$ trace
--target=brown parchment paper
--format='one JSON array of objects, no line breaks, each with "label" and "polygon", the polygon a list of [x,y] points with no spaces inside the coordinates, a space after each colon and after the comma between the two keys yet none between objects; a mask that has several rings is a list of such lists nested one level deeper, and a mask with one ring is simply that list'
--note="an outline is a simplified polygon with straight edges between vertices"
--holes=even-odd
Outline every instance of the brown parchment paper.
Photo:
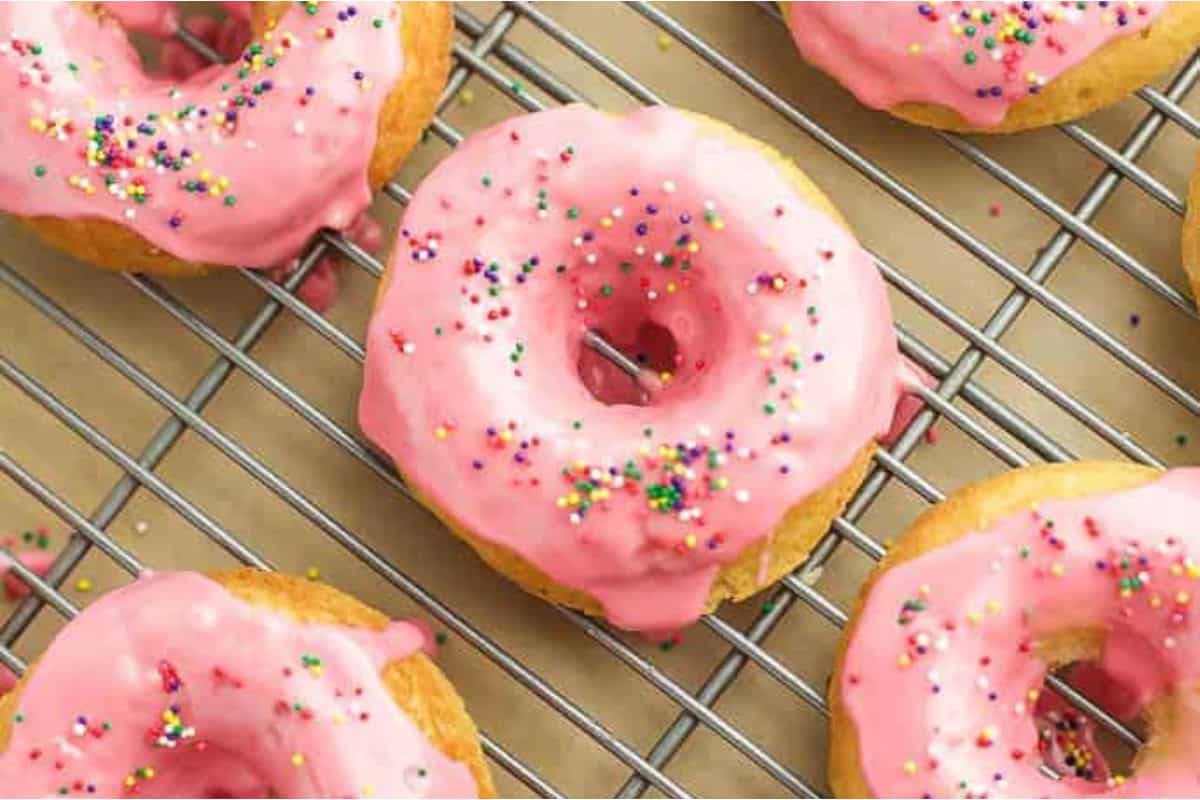
[{"label": "brown parchment paper", "polygon": [[[646,753],[680,709],[557,612],[495,576],[432,520],[243,372],[234,369],[204,417],[639,752]],[[724,119],[792,156],[833,198],[866,244],[976,326],[984,325],[1011,285],[830,152],[677,43],[660,47],[659,30],[625,6],[581,3],[538,6],[670,102]],[[782,26],[754,5],[677,3],[664,9],[1019,268],[1026,269],[1058,230],[1051,220],[952,150],[938,135],[866,110],[822,75],[800,63]],[[396,615],[420,613],[419,607],[190,430],[155,471],[171,487],[280,568],[300,573],[315,565],[323,578]],[[71,262],[7,223],[0,230],[3,260],[175,395],[183,399],[214,362],[215,352],[124,280]],[[1033,303],[1003,339],[1004,346],[1170,464],[1197,460],[1198,419],[1041,307]],[[630,770],[468,644],[451,635],[440,660],[483,730],[565,792],[598,796],[616,791]],[[169,414],[9,289],[0,288],[0,353],[132,456],[138,454]],[[1200,391],[1200,327],[1083,244],[1076,244],[1046,283],[1051,290],[1191,391]],[[93,513],[122,472],[10,382],[0,380],[0,447],[84,514]],[[821,715],[753,664],[716,704],[717,713],[824,792],[825,729]],[[355,405],[361,378],[357,364],[285,311],[250,353],[259,364],[356,437]],[[140,488],[107,530],[155,569],[206,568],[231,564],[231,558],[152,493]],[[1055,201],[1071,209],[1103,171],[1101,163],[1057,129],[972,141]],[[1175,287],[1186,287],[1178,263],[1179,216],[1124,182],[1095,219],[1099,231]],[[690,792],[721,796],[779,795],[785,788],[703,726],[666,768]],[[1116,457],[1118,452],[1006,371],[987,361],[975,382],[1080,457]],[[160,284],[226,337],[233,337],[261,308],[266,295],[237,273]],[[778,660],[820,690],[825,686],[837,630],[799,602],[765,644]],[[527,21],[518,20],[507,39],[606,110],[632,109],[637,102]],[[937,447],[921,447],[908,462],[942,491],[1004,468],[1001,462],[944,422]],[[694,693],[728,650],[702,625],[671,651],[625,636],[667,676]],[[1193,138],[1169,123],[1139,162],[1181,198],[1196,154]],[[881,541],[895,535],[925,506],[918,495],[893,480],[861,520],[861,528]],[[67,527],[14,483],[0,479],[0,535],[47,524],[58,547]],[[444,115],[465,132],[517,112],[516,106],[479,77]],[[361,342],[375,280],[352,265],[342,272],[343,295],[328,319]],[[951,363],[964,351],[965,342],[898,292],[892,292],[898,321]],[[870,561],[847,544],[833,556],[815,586],[846,609]],[[63,587],[81,605],[128,577],[94,551]],[[1131,99],[1082,122],[1083,127],[1114,147],[1121,145],[1147,108]],[[35,657],[62,621],[46,609],[14,647],[26,659]],[[401,172],[410,189],[449,149],[433,136]],[[743,629],[760,609],[762,598],[721,610],[723,619]],[[372,213],[392,231],[399,208],[381,198]],[[499,768],[499,789],[510,796],[529,792]],[[498,11],[495,5],[466,4],[485,23]],[[961,400],[956,405],[991,430],[1000,430]],[[514,72],[493,56],[489,62],[510,77]],[[91,593],[75,588],[80,577],[93,582]]]}]

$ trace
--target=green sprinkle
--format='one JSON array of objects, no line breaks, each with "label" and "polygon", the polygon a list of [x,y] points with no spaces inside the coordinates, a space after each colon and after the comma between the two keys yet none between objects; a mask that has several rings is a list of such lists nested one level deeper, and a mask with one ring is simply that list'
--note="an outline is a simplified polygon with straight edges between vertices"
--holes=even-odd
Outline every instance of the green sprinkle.
[{"label": "green sprinkle", "polygon": [[643,429],[643,433],[644,437],[648,438],[652,437],[653,433],[653,429],[648,426]]},{"label": "green sprinkle", "polygon": [[635,266],[630,262],[624,261],[619,264],[620,271],[624,274],[628,274],[632,272]]},{"label": "green sprinkle", "polygon": [[566,214],[567,218],[572,220],[577,219],[580,215],[579,209],[575,207],[572,207],[567,210]]},{"label": "green sprinkle", "polygon": [[316,15],[319,9],[317,3],[313,2],[309,2],[305,4],[305,9],[307,13],[311,16]]},{"label": "green sprinkle", "polygon": [[490,176],[485,175],[481,177],[481,182],[484,187],[490,187],[492,184],[492,180]]},{"label": "green sprinkle", "polygon": [[36,45],[32,45],[30,49],[33,55],[41,55],[43,51],[42,45],[38,45],[34,44]]},{"label": "green sprinkle", "polygon": [[232,195],[227,195],[224,199],[224,204],[230,207],[235,206],[237,202],[236,196]]},{"label": "green sprinkle", "polygon": [[985,49],[990,50],[994,48],[996,43],[993,37],[986,37],[983,41],[983,45]]},{"label": "green sprinkle", "polygon": [[25,722],[25,715],[21,712],[17,712],[14,716],[14,722],[19,724]]},{"label": "green sprinkle", "polygon": [[380,29],[384,26],[384,20],[380,18],[377,18],[372,21],[373,28]]},{"label": "green sprinkle", "polygon": [[968,37],[972,37],[976,34],[976,29],[974,25],[969,25],[965,28],[965,32]]},{"label": "green sprinkle", "polygon": [[767,601],[763,603],[761,611],[764,613],[771,613],[775,608],[775,603],[771,601]]},{"label": "green sprinkle", "polygon": [[443,334],[443,330],[442,326],[438,325],[440,326],[435,326],[434,331],[436,336],[440,336]]},{"label": "green sprinkle", "polygon": [[661,265],[665,268],[669,268],[674,265],[675,261],[674,256],[670,255],[664,255],[661,261]]},{"label": "green sprinkle", "polygon": [[583,425],[583,420],[576,420],[572,422],[573,429],[578,430],[582,429]]},{"label": "green sprinkle", "polygon": [[964,54],[963,59],[966,64],[971,65],[975,64],[977,60],[977,54],[973,51],[968,51]]},{"label": "green sprinkle", "polygon": [[45,176],[47,171],[45,166],[41,165],[36,165],[33,171],[35,176],[40,178]]},{"label": "green sprinkle", "polygon": [[1189,437],[1185,434],[1180,433],[1175,437],[1175,441],[1178,446],[1182,447],[1187,445],[1189,441]]},{"label": "green sprinkle", "polygon": [[446,643],[448,639],[448,634],[444,631],[440,630],[435,633],[435,640],[437,644],[442,645]]},{"label": "green sprinkle", "polygon": [[668,640],[660,643],[660,649],[665,652],[673,649],[675,645],[674,641]]},{"label": "green sprinkle", "polygon": [[519,94],[523,92],[523,84],[519,81],[514,81],[510,86],[513,92]]},{"label": "green sprinkle", "polygon": [[608,284],[603,284],[600,290],[602,296],[607,297],[612,296],[614,289]]},{"label": "green sprinkle", "polygon": [[776,406],[772,403],[766,403],[763,407],[764,412],[769,415],[773,415],[776,410]]}]

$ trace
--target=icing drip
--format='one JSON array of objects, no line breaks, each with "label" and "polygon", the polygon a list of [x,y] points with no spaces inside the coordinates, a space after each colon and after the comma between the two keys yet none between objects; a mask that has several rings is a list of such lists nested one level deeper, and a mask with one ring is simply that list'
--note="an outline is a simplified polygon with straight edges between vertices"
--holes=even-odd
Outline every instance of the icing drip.
[{"label": "icing drip", "polygon": [[422,630],[408,623],[393,623],[380,632],[314,624],[298,624],[280,614],[242,602],[213,581],[194,573],[159,573],[101,597],[59,633],[23,690],[6,752],[0,755],[0,795],[125,796],[139,794],[163,797],[476,796],[468,768],[442,756],[393,702],[379,676],[385,664],[412,654],[424,644]]},{"label": "icing drip", "polygon": [[804,58],[829,73],[871,108],[886,109],[905,102],[931,103],[954,109],[971,124],[985,128],[1002,122],[1010,106],[1031,95],[1113,39],[1145,29],[1167,7],[1165,2],[1020,2],[881,2],[859,3],[792,2],[788,8],[790,30]]},{"label": "icing drip", "polygon": [[[846,654],[838,690],[857,729],[860,767],[874,796],[1094,796],[1103,786],[1122,796],[1194,796],[1200,789],[1200,718],[1188,693],[1173,690],[1195,680],[1200,646],[1191,618],[1192,597],[1200,585],[1200,543],[1192,529],[1200,511],[1200,469],[1179,469],[1146,486],[1120,493],[1046,503],[887,570],[870,591]],[[1040,643],[1062,633],[1078,638],[1082,631],[1101,631],[1103,643],[1098,664],[1075,667],[1081,688],[1126,718],[1159,701],[1171,703],[1155,756],[1145,758],[1131,777],[1110,774],[1094,743],[1090,724],[1080,724],[1075,712],[1043,690],[1046,665],[1036,654]],[[1057,783],[1037,771],[1042,757],[1068,775]]]},{"label": "icing drip", "polygon": [[[770,533],[789,508],[832,481],[872,439],[886,431],[899,393],[901,368],[883,284],[865,252],[846,231],[810,205],[762,152],[668,108],[651,108],[618,119],[578,106],[513,119],[466,141],[426,179],[406,211],[389,282],[369,328],[360,424],[423,495],[474,534],[515,551],[561,584],[581,589],[602,603],[610,620],[627,629],[662,632],[690,623],[701,613],[718,569]],[[658,374],[656,387],[638,386],[585,349],[583,333],[599,329]]]},{"label": "icing drip", "polygon": [[[365,170],[374,146],[377,117],[386,94],[403,70],[397,3],[295,4],[231,64],[206,68],[184,79],[148,77],[121,27],[108,16],[96,17],[77,4],[0,4],[0,80],[12,95],[0,129],[9,156],[0,165],[0,208],[23,216],[98,217],[123,224],[179,258],[197,262],[267,267],[287,262],[320,227],[346,228],[371,201]],[[158,30],[163,24],[153,8],[138,13],[136,24]],[[195,65],[177,64],[172,69],[185,72]]]}]

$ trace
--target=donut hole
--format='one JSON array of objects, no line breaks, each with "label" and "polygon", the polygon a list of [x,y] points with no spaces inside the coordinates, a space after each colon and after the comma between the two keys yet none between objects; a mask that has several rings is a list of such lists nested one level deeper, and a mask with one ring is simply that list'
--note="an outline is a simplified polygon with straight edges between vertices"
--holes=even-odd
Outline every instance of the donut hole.
[{"label": "donut hole", "polygon": [[[1040,692],[1034,714],[1039,737],[1039,748],[1044,764],[1057,774],[1103,784],[1112,776],[1129,777],[1139,752],[1103,725],[1072,705],[1047,683]],[[1146,713],[1129,689],[1094,660],[1077,660],[1055,669],[1055,674],[1129,727],[1145,741],[1149,727]]]},{"label": "donut hole", "polygon": [[[609,321],[605,325],[594,327],[594,331],[638,363],[641,367],[657,376],[673,376],[680,364],[679,347],[675,337],[670,329],[654,320],[645,318]],[[658,393],[647,389],[644,382],[639,382],[607,358],[589,347],[582,347],[576,364],[579,377],[592,396],[605,405],[633,405],[644,406],[653,404]]]},{"label": "donut hole", "polygon": [[[101,12],[116,19],[123,26],[140,62],[141,68],[147,75],[175,80],[184,80],[210,65],[209,59],[175,36],[164,35],[156,26],[166,4],[123,4],[118,6],[106,5]],[[173,3],[181,24],[194,37],[222,55],[227,60],[234,60],[252,40],[251,29],[248,20],[227,15],[220,6],[213,4]]]}]

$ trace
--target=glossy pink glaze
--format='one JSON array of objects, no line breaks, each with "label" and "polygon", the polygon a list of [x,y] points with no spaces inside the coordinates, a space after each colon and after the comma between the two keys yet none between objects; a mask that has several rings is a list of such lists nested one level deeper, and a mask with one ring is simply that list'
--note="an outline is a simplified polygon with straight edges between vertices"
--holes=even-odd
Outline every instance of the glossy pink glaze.
[{"label": "glossy pink glaze", "polygon": [[[671,631],[698,618],[719,568],[770,533],[788,509],[835,479],[862,448],[887,430],[899,394],[901,369],[885,287],[865,252],[847,232],[809,204],[760,151],[668,108],[650,108],[620,118],[575,106],[511,119],[466,141],[425,180],[407,210],[387,289],[370,324],[360,422],[367,435],[388,453],[423,496],[475,534],[522,555],[559,583],[586,591],[620,627],[653,632]],[[621,346],[643,348],[649,362],[674,374],[647,405],[605,405],[587,389],[613,398],[630,379],[583,349],[582,334],[592,326]],[[641,390],[626,390],[622,400],[636,402]]]},{"label": "glossy pink glaze", "polygon": [[[142,578],[97,600],[58,634],[23,690],[7,750],[0,757],[0,797],[50,796],[67,786],[69,796],[248,797],[476,796],[469,769],[443,756],[393,702],[379,676],[385,664],[417,652],[426,640],[419,627],[395,622],[380,632],[295,622],[284,615],[242,602],[212,580],[196,573],[162,573]],[[173,709],[176,719],[165,721],[164,713]]]},{"label": "glossy pink glaze", "polygon": [[974,126],[987,127],[1001,123],[1012,105],[1033,93],[1113,39],[1144,29],[1164,10],[1166,2],[1088,4],[1081,10],[1075,2],[1008,3],[1004,2],[936,3],[898,2],[792,2],[787,10],[792,35],[804,58],[834,77],[867,106],[884,110],[905,102],[931,103],[953,109]]},{"label": "glossy pink glaze", "polygon": [[[1093,796],[1106,791],[1106,785],[1072,776],[1056,782],[1039,773],[1038,724],[1033,714],[1046,670],[1033,651],[1040,636],[1087,627],[1107,632],[1100,664],[1107,678],[1101,683],[1083,673],[1085,686],[1104,689],[1104,700],[1115,699],[1113,710],[1129,714],[1172,691],[1194,683],[1200,670],[1200,645],[1191,610],[1200,575],[1200,543],[1194,523],[1200,516],[1200,469],[1175,469],[1150,485],[1119,493],[1045,503],[888,570],[874,586],[859,617],[840,678],[840,694],[857,730],[860,767],[874,796]],[[1171,698],[1175,716],[1167,744],[1120,785],[1108,781],[1107,792],[1132,797],[1195,796],[1200,793],[1200,711],[1190,690]]]},{"label": "glossy pink glaze", "polygon": [[[377,116],[385,96],[402,72],[404,56],[399,42],[400,4],[357,2],[355,16],[345,16],[346,4],[323,3],[312,16],[294,4],[262,42],[263,52],[227,66],[213,66],[180,81],[146,75],[122,28],[110,16],[100,20],[77,4],[0,4],[0,83],[9,94],[0,130],[9,157],[0,162],[0,208],[15,214],[102,218],[128,226],[159,247],[187,261],[259,267],[283,264],[321,227],[344,228],[363,212],[371,199],[365,171],[375,143]],[[102,128],[103,142],[89,155],[88,142]],[[156,26],[151,18],[137,24]]]}]

